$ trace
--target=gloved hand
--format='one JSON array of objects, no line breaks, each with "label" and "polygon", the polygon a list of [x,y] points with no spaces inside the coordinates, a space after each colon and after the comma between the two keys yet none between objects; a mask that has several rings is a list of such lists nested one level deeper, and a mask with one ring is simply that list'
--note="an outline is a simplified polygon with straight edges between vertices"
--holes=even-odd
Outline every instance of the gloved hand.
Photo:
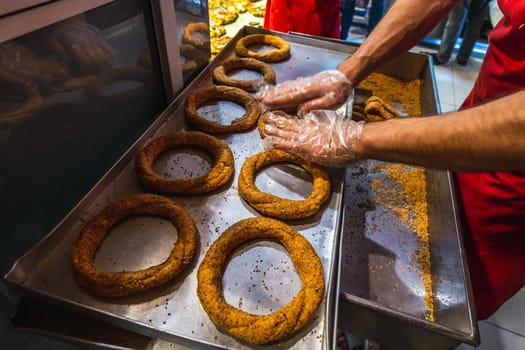
[{"label": "gloved hand", "polygon": [[337,107],[343,104],[351,94],[353,90],[352,84],[341,71],[333,69],[321,72],[312,76],[306,77],[301,77],[294,80],[289,80],[274,86],[269,85],[262,88],[256,96],[269,110],[281,109],[282,110],[289,110],[293,108],[297,108],[297,114],[301,116],[312,110],[319,109],[327,109]]},{"label": "gloved hand", "polygon": [[69,65],[70,69],[82,73],[96,73],[104,69],[108,68],[114,63],[116,55],[113,49],[101,34],[99,30],[89,24],[81,17],[77,16],[60,23],[54,29],[49,38],[49,44],[62,61]]},{"label": "gloved hand", "polygon": [[358,159],[356,152],[360,139],[364,122],[357,122],[337,116],[336,112],[332,110],[316,110],[308,113],[301,119],[285,116],[271,112],[265,113],[263,118],[265,139],[269,146],[281,149],[297,155],[304,159],[326,166],[337,167],[343,167]]}]

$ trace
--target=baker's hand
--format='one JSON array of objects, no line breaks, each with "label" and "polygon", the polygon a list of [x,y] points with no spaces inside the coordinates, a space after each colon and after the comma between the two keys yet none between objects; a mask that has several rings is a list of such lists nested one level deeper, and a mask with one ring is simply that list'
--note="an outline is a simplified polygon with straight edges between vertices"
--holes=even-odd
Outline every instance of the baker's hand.
[{"label": "baker's hand", "polygon": [[357,122],[339,117],[334,110],[315,110],[308,113],[302,119],[288,117],[272,112],[265,113],[263,118],[266,141],[270,146],[296,154],[302,158],[322,165],[334,167],[343,167],[358,159],[357,150],[362,132],[363,122]]},{"label": "baker's hand", "polygon": [[344,103],[352,93],[353,87],[351,83],[341,71],[333,69],[321,72],[312,76],[306,77],[301,77],[294,80],[289,80],[274,86],[264,86],[256,97],[270,110],[280,109],[283,110],[297,109],[297,114],[301,116],[312,110],[319,109],[327,109],[337,107]]},{"label": "baker's hand", "polygon": [[58,24],[49,37],[49,42],[50,46],[54,51],[73,71],[77,70],[81,73],[96,73],[111,66],[114,62],[116,55],[113,49],[101,34],[99,30],[86,22],[80,17],[75,17]]}]

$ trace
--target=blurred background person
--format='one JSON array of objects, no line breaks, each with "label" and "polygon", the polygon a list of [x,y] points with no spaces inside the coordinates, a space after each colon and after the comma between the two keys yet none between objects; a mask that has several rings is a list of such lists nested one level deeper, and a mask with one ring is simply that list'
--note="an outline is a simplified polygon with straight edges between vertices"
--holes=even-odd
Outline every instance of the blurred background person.
[{"label": "blurred background person", "polygon": [[476,41],[479,39],[485,18],[488,14],[488,0],[467,0],[457,4],[450,12],[448,16],[438,27],[443,27],[443,33],[441,37],[441,42],[437,53],[433,54],[433,60],[435,65],[439,65],[447,63],[450,59],[458,38],[463,31],[462,40],[456,59],[457,63],[461,65],[466,65],[470,57]]},{"label": "blurred background person", "polygon": [[341,4],[340,0],[326,0],[322,1],[316,0],[267,0],[266,9],[266,14],[264,20],[264,29],[273,30],[283,32],[296,32],[305,34],[335,38],[340,38],[341,22]]},{"label": "blurred background person", "polygon": [[453,7],[445,19],[438,24],[428,36],[440,38],[440,44],[437,53],[432,54],[434,65],[440,65],[448,62],[452,54],[456,42],[460,35],[465,21],[466,13],[466,6],[465,1],[461,1]]},{"label": "blurred background person", "polygon": [[488,14],[488,0],[470,0],[469,2],[468,11],[462,38],[462,43],[456,57],[457,64],[466,65],[470,57],[475,44],[479,38],[482,30],[484,21]]},{"label": "blurred background person", "polygon": [[[341,39],[346,40],[348,36],[349,31],[352,24],[356,6],[358,6],[366,9],[369,5],[369,1],[349,0],[342,0],[342,4],[341,11],[342,15],[341,24]],[[368,18],[367,25],[367,35],[372,31],[383,16],[386,9],[385,0],[370,0],[371,2]]]}]

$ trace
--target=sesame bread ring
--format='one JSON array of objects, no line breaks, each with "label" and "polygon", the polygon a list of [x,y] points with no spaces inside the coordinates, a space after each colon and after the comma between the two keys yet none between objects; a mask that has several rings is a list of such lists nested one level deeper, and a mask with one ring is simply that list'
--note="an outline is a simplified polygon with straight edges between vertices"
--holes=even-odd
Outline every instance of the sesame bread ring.
[{"label": "sesame bread ring", "polygon": [[[210,43],[210,33],[209,24],[204,22],[193,22],[186,25],[183,29],[182,33],[183,39],[185,43],[193,45],[195,47],[202,49],[209,49]],[[196,36],[197,33],[200,33],[202,35],[202,39]]]},{"label": "sesame bread ring", "polygon": [[[162,136],[149,142],[139,153],[135,159],[135,169],[138,177],[143,186],[149,189],[160,193],[171,194],[199,194],[211,192],[226,184],[232,176],[234,171],[234,163],[233,154],[230,148],[222,141],[214,137],[201,132],[178,132]],[[192,146],[197,147],[209,153],[213,156],[213,164],[210,170],[207,174],[200,176],[181,179],[171,179],[157,174],[153,169],[153,165],[155,161],[163,152],[184,146]]]},{"label": "sesame bread ring", "polygon": [[[283,219],[300,219],[309,217],[315,214],[319,210],[321,205],[327,200],[330,194],[330,182],[328,174],[325,170],[318,165],[304,160],[290,153],[276,149],[259,153],[247,159],[244,163],[240,171],[238,181],[238,189],[241,196],[251,206],[263,215]],[[255,185],[256,172],[269,164],[282,163],[291,163],[300,166],[313,177],[313,189],[309,197],[303,200],[293,200],[280,197],[267,193],[261,192]]]},{"label": "sesame bread ring", "polygon": [[[252,58],[233,58],[222,62],[218,65],[217,65],[213,71],[214,82],[217,84],[237,87],[249,92],[256,92],[261,85],[266,84],[275,84],[276,78],[274,69],[266,63]],[[238,79],[234,79],[228,76],[228,72],[238,69],[244,69],[256,71],[262,74],[262,77],[258,79],[246,80]]]},{"label": "sesame bread ring", "polygon": [[[190,215],[182,208],[166,197],[150,194],[138,194],[110,204],[88,222],[83,228],[79,236],[71,247],[71,261],[76,281],[81,286],[100,296],[115,297],[123,296],[142,291],[162,285],[173,279],[183,271],[193,259],[198,237],[196,226]],[[126,218],[136,216],[153,216],[170,220],[177,230],[177,240],[169,256],[163,263],[140,270],[134,271],[110,272],[101,271],[95,266],[94,259],[99,248],[113,227]]]},{"label": "sesame bread ring", "polygon": [[[267,34],[250,34],[238,40],[235,45],[235,50],[236,54],[242,57],[249,57],[257,59],[264,62],[278,62],[286,60],[290,57],[290,44],[283,39],[275,35]],[[272,46],[277,49],[263,52],[258,52],[250,50],[249,47],[254,44],[259,44]]]},{"label": "sesame bread ring", "polygon": [[394,118],[398,118],[399,114],[393,106],[385,102],[380,98],[376,96],[372,96],[367,99],[366,104],[364,110],[366,117],[366,121],[371,122],[382,121]]},{"label": "sesame bread ring", "polygon": [[[196,129],[205,132],[214,133],[237,132],[244,131],[252,128],[256,124],[261,112],[260,106],[256,99],[249,93],[239,88],[226,86],[212,86],[192,91],[186,100],[185,107],[185,113],[187,121]],[[246,111],[242,116],[232,121],[228,126],[205,118],[198,113],[198,109],[205,103],[212,100],[226,100],[243,106]]]},{"label": "sesame bread ring", "polygon": [[189,44],[181,44],[180,47],[180,52],[181,56],[187,60],[182,64],[183,75],[193,71],[199,67],[203,66],[208,62],[209,58],[207,52],[199,49]]},{"label": "sesame bread ring", "polygon": [[[322,265],[319,257],[307,239],[285,223],[269,218],[248,218],[235,223],[219,236],[209,249],[199,267],[197,275],[197,293],[202,305],[212,321],[218,328],[236,337],[254,344],[265,344],[277,341],[301,329],[310,321],[321,303],[324,295],[324,274]],[[301,288],[292,301],[271,314],[265,315],[256,315],[241,310],[227,303],[223,294],[222,275],[229,259],[237,248],[250,241],[268,239],[277,240],[286,248],[301,280]]]}]

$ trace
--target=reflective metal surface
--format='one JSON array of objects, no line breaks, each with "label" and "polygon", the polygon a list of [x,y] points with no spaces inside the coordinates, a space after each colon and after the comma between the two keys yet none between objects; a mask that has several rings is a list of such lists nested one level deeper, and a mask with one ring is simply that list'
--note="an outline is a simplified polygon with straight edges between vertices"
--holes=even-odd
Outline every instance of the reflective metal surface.
[{"label": "reflective metal surface", "polygon": [[[479,344],[479,336],[465,253],[463,249],[461,232],[457,224],[455,193],[450,173],[425,169],[418,179],[426,183],[427,213],[416,212],[415,203],[406,200],[402,193],[403,189],[393,184],[387,168],[389,164],[371,160],[347,169],[345,180],[345,205],[341,252],[339,327],[380,342],[388,347],[408,349],[447,349],[464,342],[474,345]],[[382,68],[381,72],[404,80],[421,79],[421,114],[436,114],[439,109],[432,67],[428,65],[428,58],[422,54],[408,53]],[[413,218],[417,215],[427,215],[431,265],[430,274],[432,284],[434,321],[427,320],[428,308],[424,298],[426,292],[415,257],[422,247],[413,227],[399,217],[400,212]],[[384,188],[399,193],[389,205],[384,205],[384,197],[390,194],[372,185],[379,180]],[[416,167],[407,167],[403,170],[409,172],[415,171]]]},{"label": "reflective metal surface", "polygon": [[[241,219],[260,215],[241,200],[237,191],[237,175],[245,158],[264,150],[257,128],[247,132],[220,137],[232,148],[235,160],[235,177],[228,187],[205,196],[170,196],[186,209],[195,220],[200,236],[200,245],[194,262],[185,273],[163,287],[132,296],[116,299],[99,298],[79,288],[74,281],[70,263],[70,247],[85,222],[111,201],[144,191],[133,173],[133,158],[146,142],[158,136],[177,130],[188,129],[183,116],[183,102],[193,87],[211,84],[210,73],[216,63],[232,54],[234,39],[208,68],[197,77],[83,200],[46,238],[18,261],[5,278],[27,293],[39,295],[110,323],[146,335],[201,348],[207,346],[227,348],[252,347],[221,332],[212,324],[196,296],[196,270],[209,246],[228,227]],[[300,286],[300,281],[288,256],[281,246],[272,242],[261,242],[246,246],[233,256],[225,271],[223,279],[225,297],[228,302],[244,310],[259,314],[269,313],[291,300]],[[342,171],[331,171],[332,189],[330,199],[315,216],[307,219],[287,222],[308,239],[320,257],[324,268],[326,285],[325,299],[313,320],[298,333],[276,344],[272,344],[270,348],[315,349],[332,349],[336,289],[337,245],[341,225],[343,178]],[[97,265],[104,269],[113,270],[141,268],[161,261],[167,256],[176,238],[176,233],[164,220],[151,218],[135,218],[124,222],[116,227],[106,241],[96,259]],[[333,68],[347,55],[347,46],[339,45],[340,51],[334,50],[332,43],[325,47],[318,40],[284,36],[292,45],[292,58],[285,62],[273,64],[278,81]],[[308,175],[296,167],[276,166],[263,171],[255,180],[261,190],[291,198],[301,198],[308,194],[311,187]],[[195,154],[172,153],[157,162],[158,170],[178,177],[181,173],[172,165],[174,159],[186,159],[184,171],[203,172],[210,165]],[[225,113],[230,107],[226,105],[215,106]],[[322,52],[323,60],[316,59]]]}]

